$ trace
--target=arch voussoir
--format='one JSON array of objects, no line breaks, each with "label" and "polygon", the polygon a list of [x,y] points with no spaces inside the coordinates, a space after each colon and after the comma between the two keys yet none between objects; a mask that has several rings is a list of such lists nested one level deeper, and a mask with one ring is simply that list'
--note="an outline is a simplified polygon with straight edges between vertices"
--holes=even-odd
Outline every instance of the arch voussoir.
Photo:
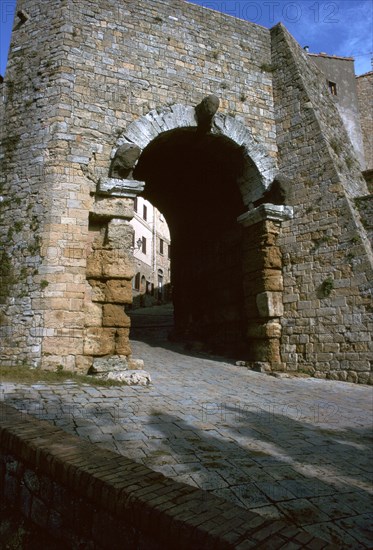
[{"label": "arch voussoir", "polygon": [[[248,206],[258,199],[270,186],[277,172],[276,163],[262,144],[258,142],[247,127],[233,116],[222,113],[217,113],[214,118],[212,129],[212,133],[225,136],[243,148],[248,159],[248,167],[239,184],[244,201]],[[131,123],[119,138],[111,156],[113,158],[118,147],[125,143],[136,144],[142,151],[157,137],[164,132],[187,127],[197,127],[197,121],[195,107],[182,104],[175,104],[170,106],[152,110],[137,120]]]}]

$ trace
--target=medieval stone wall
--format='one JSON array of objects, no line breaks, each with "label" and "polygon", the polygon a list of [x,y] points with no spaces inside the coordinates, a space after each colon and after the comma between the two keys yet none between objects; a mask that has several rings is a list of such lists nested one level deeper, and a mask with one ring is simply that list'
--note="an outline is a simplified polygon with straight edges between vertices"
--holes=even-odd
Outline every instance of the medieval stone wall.
[{"label": "medieval stone wall", "polygon": [[[65,119],[71,110],[68,92],[69,75],[63,61],[64,53],[60,47],[60,38],[63,33],[63,8],[59,2],[30,2],[17,6],[26,8],[30,18],[25,24],[15,20],[12,49],[7,76],[1,87],[2,102],[1,145],[1,212],[3,219],[1,226],[2,255],[1,260],[1,301],[4,306],[1,323],[2,341],[7,351],[1,358],[6,363],[9,357],[35,365],[40,362],[42,339],[50,336],[63,327],[62,318],[55,328],[45,326],[46,299],[50,310],[54,306],[59,312],[50,315],[61,315],[61,311],[74,309],[74,301],[83,295],[82,282],[78,275],[78,266],[66,273],[70,258],[59,247],[59,239],[63,237],[66,242],[78,243],[87,230],[82,224],[87,216],[87,201],[81,210],[73,210],[75,201],[80,201],[77,177],[74,167],[61,160],[68,149],[68,142],[60,140],[66,127]],[[76,221],[74,234],[68,224],[73,216]],[[89,191],[83,189],[84,201],[89,200]],[[61,309],[62,295],[68,305]],[[53,240],[52,247],[48,249],[49,234]],[[49,257],[49,266],[45,266],[45,257]],[[52,33],[56,40],[49,39]]]},{"label": "medieval stone wall", "polygon": [[[4,120],[1,147],[2,199],[2,306],[1,331],[3,338],[2,363],[21,361],[49,368],[62,367],[86,372],[95,357],[114,354],[130,357],[129,321],[122,307],[131,301],[132,259],[131,255],[133,199],[142,187],[129,178],[121,187],[107,180],[112,156],[121,142],[134,142],[142,148],[163,131],[195,125],[194,108],[206,95],[215,94],[222,100],[212,130],[244,148],[251,159],[246,180],[239,182],[244,204],[254,212],[249,221],[255,226],[255,205],[272,180],[276,167],[290,180],[285,201],[294,210],[294,219],[277,218],[268,224],[264,218],[249,232],[260,235],[256,275],[258,286],[250,286],[246,300],[252,305],[250,329],[256,351],[252,356],[291,370],[307,369],[319,376],[367,382],[370,376],[371,328],[369,297],[372,278],[372,253],[355,199],[367,195],[366,184],[341,119],[325,85],[325,77],[281,25],[269,30],[179,0],[115,1],[19,0],[17,9],[24,9],[31,17],[14,29],[7,76],[2,87]],[[272,210],[260,205],[265,214]]]},{"label": "medieval stone wall", "polygon": [[[270,66],[270,35],[266,29],[182,2],[155,0],[144,2],[90,1],[74,2],[19,0],[17,10],[24,9],[31,18],[14,30],[6,80],[3,85],[5,118],[3,173],[5,179],[4,242],[9,242],[8,227],[15,226],[11,236],[13,241],[2,277],[3,311],[2,332],[6,339],[2,358],[3,362],[26,361],[53,368],[60,364],[65,368],[87,370],[92,354],[118,353],[111,339],[121,340],[118,329],[128,336],[128,322],[118,312],[115,322],[119,327],[109,326],[99,301],[92,304],[92,291],[86,280],[99,277],[95,268],[93,276],[86,272],[87,257],[93,247],[99,248],[105,224],[88,223],[89,211],[97,210],[93,197],[99,177],[108,176],[111,152],[118,136],[128,124],[153,109],[177,103],[196,105],[206,94],[215,93],[222,98],[221,107],[250,128],[254,139],[275,158],[276,146]],[[120,268],[128,267],[120,274],[130,280],[132,274],[127,261],[122,259]],[[115,251],[105,261],[115,264],[119,252]],[[106,221],[116,216],[111,206],[111,217],[106,213]],[[132,218],[130,208],[124,220]],[[119,277],[119,268],[110,276]],[[128,349],[121,345],[120,350],[128,354]]]},{"label": "medieval stone wall", "polygon": [[373,107],[372,103],[373,93],[373,71],[360,76],[356,79],[360,116],[360,120],[363,134],[364,150],[366,165],[366,170],[373,170]]},{"label": "medieval stone wall", "polygon": [[351,198],[368,194],[345,129],[322,78],[315,67],[307,62],[306,55],[282,26],[272,28],[273,46],[273,58],[276,68],[274,75],[274,93],[277,118],[277,141],[279,148],[279,169],[294,181],[288,199],[294,207],[294,219],[283,224],[283,232],[280,238],[283,253],[284,307],[282,346],[282,357],[286,364],[315,373],[320,377],[328,377],[352,381],[368,382],[370,375],[371,332],[370,297],[372,278],[372,256],[367,237]]},{"label": "medieval stone wall", "polygon": [[[358,98],[357,93],[356,79],[354,69],[354,62],[353,58],[345,58],[330,56],[323,54],[309,54],[309,56],[316,65],[321,69],[325,76],[325,87],[331,82],[335,84],[334,94],[329,90],[332,99],[336,106],[343,121],[361,168],[365,171],[366,164],[364,152],[363,136],[360,122]],[[364,115],[361,116],[364,120]]]}]

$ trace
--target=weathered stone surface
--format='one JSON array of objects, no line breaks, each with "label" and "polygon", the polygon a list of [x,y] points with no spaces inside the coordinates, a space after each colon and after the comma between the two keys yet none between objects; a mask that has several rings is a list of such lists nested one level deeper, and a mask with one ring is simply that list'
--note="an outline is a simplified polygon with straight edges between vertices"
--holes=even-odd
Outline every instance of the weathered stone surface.
[{"label": "weathered stone surface", "polygon": [[85,320],[84,322],[86,327],[102,327],[102,306],[96,303],[92,302],[84,302],[84,310]]},{"label": "weathered stone surface", "polygon": [[106,240],[108,245],[119,249],[123,248],[127,250],[131,249],[132,243],[134,230],[132,226],[127,222],[123,220],[115,218],[109,221],[107,228]]},{"label": "weathered stone surface", "polygon": [[116,332],[115,328],[107,328],[91,327],[86,330],[84,341],[84,355],[93,356],[101,356],[114,354],[115,350],[115,338]]},{"label": "weathered stone surface", "polygon": [[97,197],[96,202],[92,205],[91,212],[94,217],[100,219],[112,219],[110,218],[126,219],[130,220],[133,216],[133,204],[132,199],[128,198],[117,198],[113,197],[107,198]]},{"label": "weathered stone surface", "polygon": [[106,281],[105,296],[105,301],[109,303],[126,304],[132,303],[132,286],[129,280],[114,280],[116,279]]},{"label": "weathered stone surface", "polygon": [[196,115],[199,129],[204,132],[210,131],[212,123],[213,118],[219,107],[219,98],[214,95],[209,95],[202,100],[196,107]]},{"label": "weathered stone surface", "polygon": [[144,361],[141,359],[135,359],[131,357],[129,357],[128,360],[128,368],[134,370],[143,370],[144,366]]},{"label": "weathered stone surface", "polygon": [[275,339],[252,339],[249,341],[250,347],[250,360],[256,362],[274,364],[280,364],[281,362],[279,340]]},{"label": "weathered stone surface", "polygon": [[[43,338],[43,352],[48,355],[64,356],[67,358],[71,356],[79,355],[83,355],[83,343],[82,338],[78,336],[74,329],[65,329],[67,333],[62,336],[48,337]],[[59,362],[63,364],[63,361]]]},{"label": "weathered stone surface", "polygon": [[257,361],[253,362],[249,362],[247,363],[247,367],[251,370],[258,372],[266,373],[271,371],[271,363],[261,361]]},{"label": "weathered stone surface", "polygon": [[279,292],[283,291],[284,286],[283,283],[282,271],[278,269],[265,269],[259,273],[255,272],[250,272],[251,276],[246,279],[244,283],[245,295],[256,295],[265,291],[270,291]]},{"label": "weathered stone surface", "polygon": [[141,149],[137,145],[128,143],[120,146],[117,150],[113,159],[110,171],[110,177],[114,178],[123,179],[128,178],[132,171],[141,153]]},{"label": "weathered stone surface", "polygon": [[261,317],[280,317],[283,315],[283,311],[282,294],[278,292],[264,292],[257,295],[256,300],[258,310]]},{"label": "weathered stone surface", "polygon": [[81,355],[83,356],[78,356],[75,358],[76,366],[76,372],[82,374],[87,374],[93,363],[93,357],[91,356],[85,356]]},{"label": "weathered stone surface", "polygon": [[121,355],[125,355],[127,356],[132,354],[129,339],[129,328],[119,328],[116,330],[115,347],[115,353]]},{"label": "weathered stone surface", "polygon": [[61,310],[51,310],[45,312],[45,321],[50,328],[67,329],[67,328],[74,329],[79,329],[84,327],[85,316],[84,313],[75,311],[74,312]]},{"label": "weathered stone surface", "polygon": [[279,248],[275,246],[269,247],[267,246],[262,248],[258,247],[248,256],[243,268],[245,273],[259,273],[269,269],[276,270],[280,270],[282,267],[282,255]]},{"label": "weathered stone surface", "polygon": [[103,318],[102,325],[105,327],[130,327],[130,318],[126,314],[123,306],[119,305],[109,304],[103,304]]},{"label": "weathered stone surface", "polygon": [[247,330],[247,336],[254,339],[261,338],[281,338],[281,324],[276,321],[271,321],[263,324],[259,322],[255,323],[250,323]]},{"label": "weathered stone surface", "polygon": [[[263,203],[275,205],[279,205],[283,206],[288,204],[289,197],[293,186],[293,182],[288,178],[281,174],[277,174],[273,181],[269,187],[264,193],[262,198],[254,202],[254,206],[256,207]],[[281,210],[284,217],[283,219],[289,219],[293,214],[292,210],[286,209],[288,210],[282,209]],[[273,216],[273,208],[270,215]],[[289,218],[286,218],[286,212]]]},{"label": "weathered stone surface", "polygon": [[264,220],[271,220],[281,222],[293,218],[293,207],[289,206],[272,204],[270,203],[265,203],[239,216],[237,220],[240,223],[245,227],[248,227]]},{"label": "weathered stone surface", "polygon": [[86,275],[88,279],[92,278],[97,279],[131,279],[134,275],[134,269],[132,259],[127,253],[122,250],[113,249],[115,250],[95,250],[88,256],[87,260]]},{"label": "weathered stone surface", "polygon": [[132,287],[131,282],[127,280],[115,279],[103,281],[95,279],[90,279],[89,282],[92,287],[92,301],[102,303],[128,304],[132,302]]},{"label": "weathered stone surface", "polygon": [[373,77],[373,73],[369,72],[356,78],[356,82],[358,93],[358,100],[360,113],[364,113],[364,116],[360,116],[363,138],[363,143],[365,162],[365,170],[373,170],[373,138],[372,133],[373,115],[371,106],[372,102]]},{"label": "weathered stone surface", "polygon": [[145,386],[151,384],[151,378],[149,373],[143,370],[132,370],[130,371],[115,371],[109,372],[104,375],[100,375],[100,378],[107,380],[113,380],[117,381],[124,382],[129,385],[140,385]]},{"label": "weathered stone surface", "polygon": [[102,281],[98,279],[89,279],[88,281],[91,287],[91,291],[90,295],[93,302],[106,302],[106,282]]},{"label": "weathered stone surface", "polygon": [[107,178],[101,178],[99,182],[98,191],[98,195],[109,195],[113,197],[128,197],[133,198],[143,191],[145,186],[144,182],[136,180]]},{"label": "weathered stone surface", "polygon": [[90,372],[92,374],[99,374],[112,372],[117,371],[122,372],[128,369],[128,365],[126,356],[116,355],[104,357],[97,357],[93,359],[93,363]]}]

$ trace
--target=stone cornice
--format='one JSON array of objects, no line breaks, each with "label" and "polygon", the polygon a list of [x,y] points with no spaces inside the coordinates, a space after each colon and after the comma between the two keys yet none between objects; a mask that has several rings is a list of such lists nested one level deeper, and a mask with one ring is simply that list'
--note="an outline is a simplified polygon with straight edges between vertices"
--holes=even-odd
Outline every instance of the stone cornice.
[{"label": "stone cornice", "polygon": [[269,203],[265,203],[241,215],[237,219],[238,223],[240,223],[245,227],[253,225],[261,221],[268,220],[276,221],[281,222],[291,219],[293,216],[293,207],[284,205],[276,205]]},{"label": "stone cornice", "polygon": [[97,194],[100,195],[116,197],[121,197],[134,198],[144,190],[145,183],[137,180],[123,179],[105,178],[101,178],[98,185]]}]

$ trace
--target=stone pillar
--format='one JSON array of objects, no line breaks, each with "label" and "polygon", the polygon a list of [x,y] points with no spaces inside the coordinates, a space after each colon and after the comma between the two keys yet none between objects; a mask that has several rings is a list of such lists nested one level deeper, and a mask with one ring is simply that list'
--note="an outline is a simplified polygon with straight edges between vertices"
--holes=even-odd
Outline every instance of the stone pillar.
[{"label": "stone pillar", "polygon": [[124,310],[124,305],[132,303],[132,279],[134,275],[132,242],[133,236],[133,229],[129,222],[133,217],[134,198],[143,190],[144,184],[138,181],[107,178],[100,181],[90,216],[91,247],[87,259],[86,276],[87,282],[84,308],[85,314],[85,323],[83,357],[80,358],[79,370],[86,372],[94,363],[95,358],[115,355],[121,357],[125,365],[131,354],[129,340],[130,320]]},{"label": "stone pillar", "polygon": [[247,332],[249,347],[248,355],[249,365],[257,370],[268,371],[274,371],[285,370],[280,356],[281,320],[283,313],[282,293],[283,289],[282,264],[281,252],[277,242],[281,228],[281,222],[292,217],[293,209],[287,206],[268,204],[263,204],[240,216],[237,221],[244,226],[243,244],[243,271],[245,306],[248,323]]}]

